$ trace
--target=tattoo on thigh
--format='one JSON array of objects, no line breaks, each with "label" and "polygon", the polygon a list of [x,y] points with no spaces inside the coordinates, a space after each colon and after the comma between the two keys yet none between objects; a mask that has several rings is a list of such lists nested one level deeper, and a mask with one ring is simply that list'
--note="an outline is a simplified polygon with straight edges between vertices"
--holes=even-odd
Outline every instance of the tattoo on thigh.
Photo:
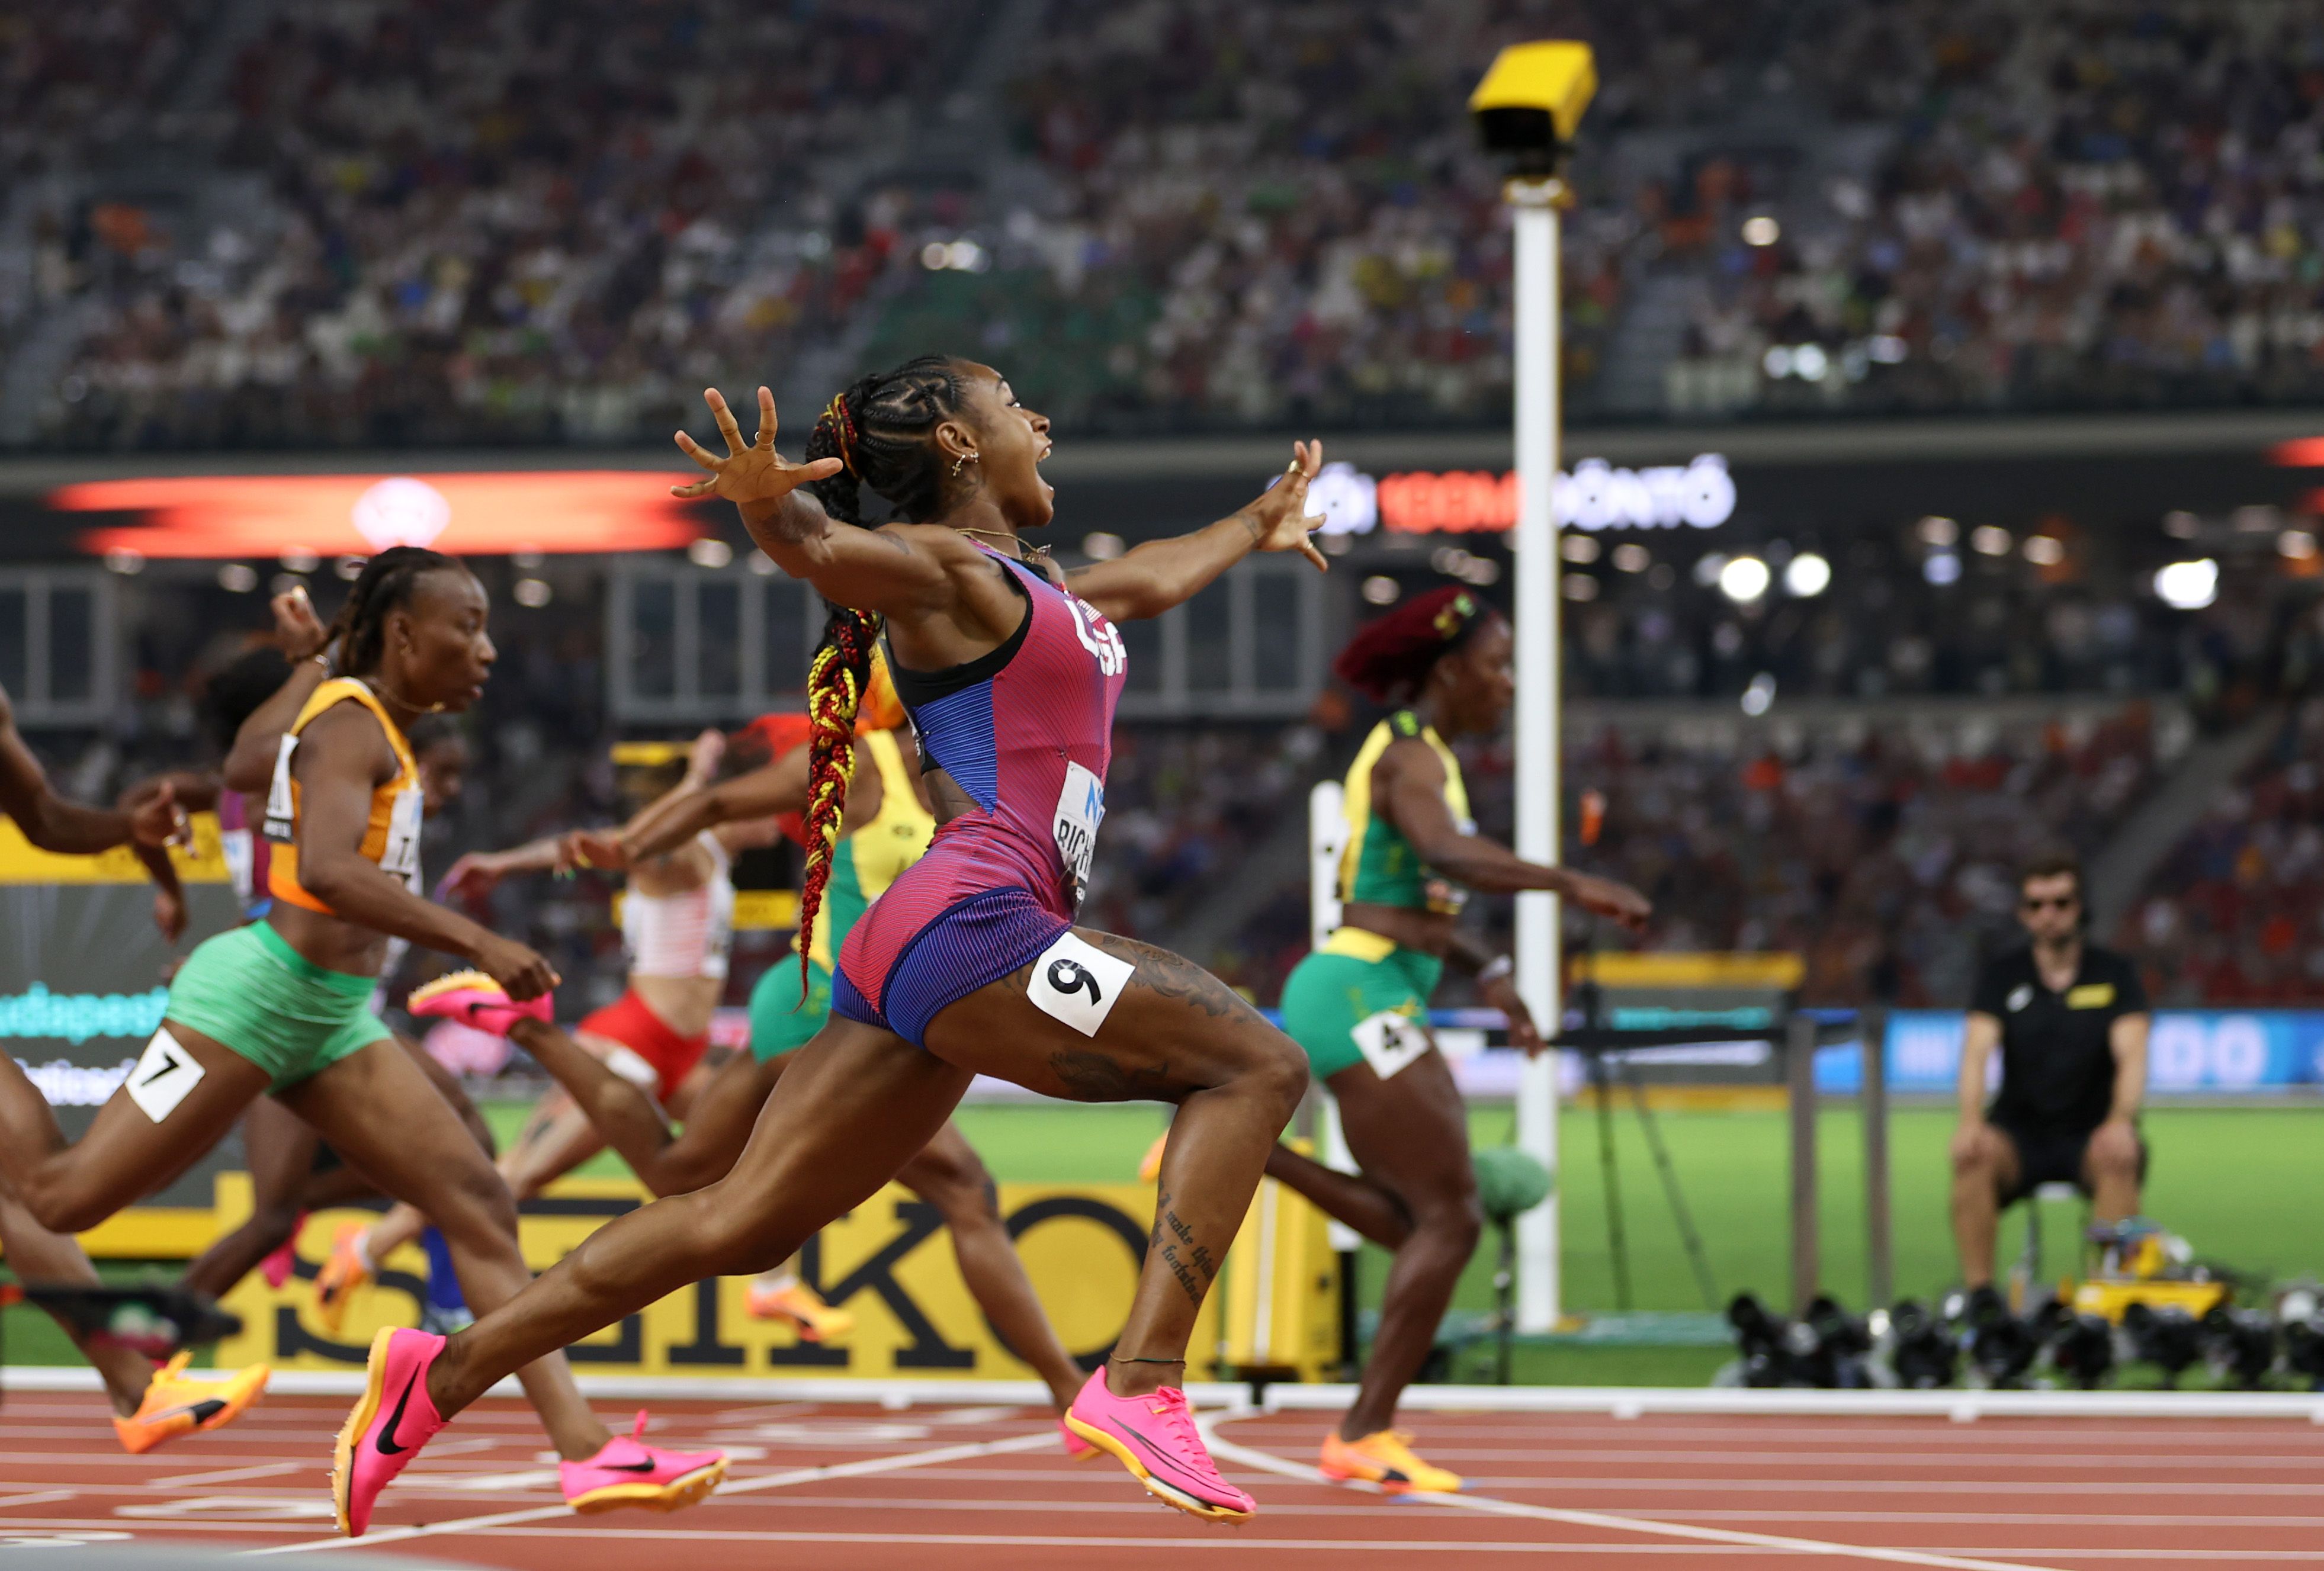
[{"label": "tattoo on thigh", "polygon": [[1167,1062],[1150,1068],[1126,1066],[1108,1053],[1093,1049],[1063,1049],[1050,1055],[1051,1069],[1076,1099],[1097,1102],[1142,1099],[1176,1101],[1183,1089],[1169,1073]]},{"label": "tattoo on thigh", "polygon": [[1187,1003],[1215,1019],[1240,1015],[1260,1018],[1249,1002],[1213,974],[1172,951],[1118,935],[1078,929],[1094,946],[1136,965],[1135,981],[1162,996]]}]

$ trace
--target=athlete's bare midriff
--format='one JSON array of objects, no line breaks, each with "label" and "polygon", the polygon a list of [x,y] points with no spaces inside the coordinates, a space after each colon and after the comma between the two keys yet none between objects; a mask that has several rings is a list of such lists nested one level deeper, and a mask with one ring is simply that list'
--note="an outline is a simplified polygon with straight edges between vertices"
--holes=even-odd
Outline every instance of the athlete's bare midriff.
[{"label": "athlete's bare midriff", "polygon": [[377,978],[383,967],[389,942],[387,934],[325,912],[318,912],[279,898],[274,901],[266,921],[301,957],[324,969],[350,975]]},{"label": "athlete's bare midriff", "polygon": [[1457,928],[1456,916],[1370,902],[1353,902],[1343,906],[1342,924],[1372,932],[1406,948],[1441,958],[1448,951]]}]

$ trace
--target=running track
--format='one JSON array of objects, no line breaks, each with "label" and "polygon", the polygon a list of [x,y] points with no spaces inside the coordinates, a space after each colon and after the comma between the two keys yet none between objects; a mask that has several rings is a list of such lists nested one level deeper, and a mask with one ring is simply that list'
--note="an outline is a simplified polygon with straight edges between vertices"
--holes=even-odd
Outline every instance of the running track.
[{"label": "running track", "polygon": [[373,1548],[448,1564],[545,1571],[634,1571],[641,1566],[1038,1571],[1168,1566],[1164,1551],[1197,1548],[1206,1565],[1350,1568],[1537,1561],[1563,1568],[1710,1565],[1782,1568],[1886,1564],[1957,1569],[2324,1565],[2324,1428],[2301,1420],[1827,1418],[1429,1413],[1418,1416],[1427,1455],[1468,1475],[1472,1490],[1455,1505],[1394,1499],[1322,1483],[1306,1466],[1323,1421],[1304,1412],[1212,1419],[1222,1465],[1260,1498],[1261,1515],[1241,1530],[1204,1526],[1150,1502],[1115,1465],[1068,1463],[1046,1417],[1017,1407],[924,1406],[899,1411],[825,1402],[687,1401],[658,1404],[653,1433],[676,1442],[726,1445],[736,1458],[726,1486],[706,1506],[669,1517],[624,1512],[582,1520],[564,1511],[530,1415],[510,1401],[490,1400],[459,1419],[384,1497],[372,1533],[357,1545],[333,1537],[325,1477],[343,1399],[275,1395],[228,1429],[138,1458],[117,1450],[96,1395],[29,1391],[0,1408],[0,1550],[26,1543],[169,1541],[362,1562]]}]

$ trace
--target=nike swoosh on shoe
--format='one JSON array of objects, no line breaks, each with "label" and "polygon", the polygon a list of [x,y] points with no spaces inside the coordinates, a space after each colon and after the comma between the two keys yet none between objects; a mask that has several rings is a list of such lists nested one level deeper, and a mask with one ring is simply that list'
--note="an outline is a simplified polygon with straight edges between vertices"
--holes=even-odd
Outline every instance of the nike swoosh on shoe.
[{"label": "nike swoosh on shoe", "polygon": [[406,1410],[410,1392],[425,1371],[418,1370],[409,1380],[392,1413],[375,1438],[375,1448],[381,1456],[392,1456],[401,1454],[410,1448],[394,1443],[393,1439]]},{"label": "nike swoosh on shoe", "polygon": [[1206,1481],[1179,1466],[1171,1457],[1167,1450],[1156,1441],[1109,1415],[1106,1420],[1119,1432],[1136,1441],[1150,1454],[1148,1461],[1167,1466],[1178,1476],[1201,1485]]}]

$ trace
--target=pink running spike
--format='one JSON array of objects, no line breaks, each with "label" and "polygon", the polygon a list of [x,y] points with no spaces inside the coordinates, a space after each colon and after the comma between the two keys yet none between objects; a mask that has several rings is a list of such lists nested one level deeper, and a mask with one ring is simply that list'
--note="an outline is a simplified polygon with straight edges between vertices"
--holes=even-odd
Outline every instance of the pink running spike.
[{"label": "pink running spike", "polygon": [[337,1525],[346,1537],[361,1537],[366,1530],[378,1495],[445,1424],[427,1390],[427,1373],[446,1345],[446,1338],[410,1329],[391,1328],[379,1330],[371,1346],[365,1391],[337,1435],[332,1479]]},{"label": "pink running spike", "polygon": [[511,999],[502,986],[481,971],[466,970],[450,973],[413,989],[405,1006],[412,1015],[447,1018],[494,1035],[506,1036],[519,1019],[550,1020],[553,1016],[553,997],[547,993],[520,1004]]},{"label": "pink running spike", "polygon": [[588,1460],[560,1464],[560,1480],[566,1499],[576,1511],[588,1513],[625,1507],[636,1507],[667,1512],[695,1504],[710,1494],[725,1476],[726,1458],[720,1451],[682,1452],[650,1446],[642,1441],[650,1415],[641,1409],[630,1436],[613,1438]]},{"label": "pink running spike", "polygon": [[1091,1375],[1063,1420],[1080,1438],[1119,1459],[1156,1497],[1180,1510],[1209,1520],[1240,1523],[1257,1511],[1251,1497],[1220,1476],[1195,1426],[1183,1390],[1167,1387],[1132,1397],[1115,1397],[1107,1387],[1103,1367]]}]

